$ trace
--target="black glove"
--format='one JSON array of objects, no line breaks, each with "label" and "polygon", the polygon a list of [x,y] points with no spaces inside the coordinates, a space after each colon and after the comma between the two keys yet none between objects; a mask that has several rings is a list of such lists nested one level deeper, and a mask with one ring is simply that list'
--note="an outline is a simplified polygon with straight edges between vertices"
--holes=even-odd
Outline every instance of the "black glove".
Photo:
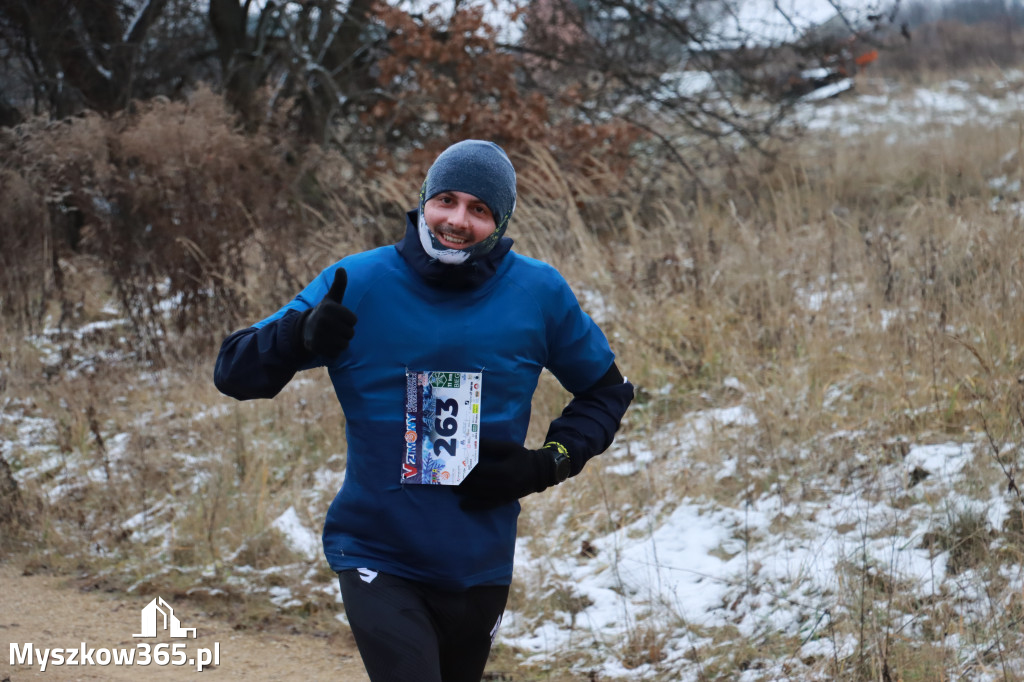
[{"label": "black glove", "polygon": [[463,482],[454,491],[462,496],[460,506],[464,509],[488,509],[512,502],[527,495],[541,491],[564,480],[569,474],[569,460],[565,449],[552,442],[537,450],[531,450],[513,442],[488,439],[481,439],[478,462]]},{"label": "black glove", "polygon": [[346,349],[354,335],[354,326],[357,320],[356,315],[341,303],[347,286],[347,273],[342,267],[336,271],[330,290],[316,307],[303,313],[300,323],[302,344],[306,351],[326,357],[333,357]]}]

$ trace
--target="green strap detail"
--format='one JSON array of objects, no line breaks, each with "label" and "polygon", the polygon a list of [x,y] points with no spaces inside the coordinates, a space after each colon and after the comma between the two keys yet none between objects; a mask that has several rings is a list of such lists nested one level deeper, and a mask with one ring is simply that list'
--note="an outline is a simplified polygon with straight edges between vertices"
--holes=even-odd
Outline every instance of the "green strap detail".
[{"label": "green strap detail", "polygon": [[559,453],[565,456],[571,460],[571,458],[567,449],[564,445],[555,441],[549,441],[543,445],[544,448],[552,447],[556,449]]}]

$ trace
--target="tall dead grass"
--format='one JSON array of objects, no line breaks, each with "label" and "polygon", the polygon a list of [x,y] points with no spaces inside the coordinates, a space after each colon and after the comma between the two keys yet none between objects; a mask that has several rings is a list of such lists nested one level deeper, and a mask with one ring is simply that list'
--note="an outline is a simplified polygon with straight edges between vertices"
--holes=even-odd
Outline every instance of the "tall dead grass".
[{"label": "tall dead grass", "polygon": [[[693,496],[732,506],[771,490],[792,503],[826,499],[844,483],[901,460],[907,442],[982,441],[986,446],[965,493],[985,498],[993,488],[1007,490],[1012,508],[1024,509],[1019,488],[1024,438],[1024,361],[1019,340],[1024,337],[1024,253],[1020,248],[1020,194],[1015,188],[1022,176],[1017,133],[975,127],[968,123],[940,137],[893,142],[892,130],[855,141],[828,139],[785,152],[771,169],[751,159],[750,176],[735,190],[687,202],[684,178],[659,179],[669,187],[653,205],[620,198],[607,202],[610,226],[576,234],[570,223],[524,240],[524,250],[551,259],[551,245],[570,243],[570,257],[553,259],[584,296],[612,338],[624,371],[639,387],[621,442],[638,438],[655,449],[654,474],[629,477],[595,475],[553,505],[529,505],[521,532],[538,540],[531,552],[552,553],[550,526],[569,520],[556,552],[570,557],[597,534],[625,526],[651,511],[669,512],[676,501]],[[883,679],[897,669],[932,680],[938,670],[958,671],[955,651],[910,637],[900,629],[898,613],[925,613],[935,632],[956,630],[972,641],[994,640],[993,658],[1013,680],[1008,660],[1019,631],[1019,613],[1003,613],[994,605],[1014,600],[999,567],[1020,564],[1022,546],[1013,529],[967,523],[966,511],[953,508],[936,551],[953,551],[954,565],[987,577],[988,610],[974,620],[940,602],[924,607],[908,586],[888,583],[872,562],[850,567],[849,601],[838,601],[851,615],[828,623],[836,638],[852,632],[860,646],[854,660],[821,661],[824,674],[860,679]],[[672,469],[675,442],[656,438],[690,410],[741,402],[753,407],[759,419],[753,441],[729,442],[724,434],[696,453],[692,466]],[[539,593],[561,594],[556,575],[513,596],[518,609],[565,609],[530,603]],[[539,414],[552,415],[566,397],[553,387],[539,397]],[[733,639],[725,650],[703,652],[721,666],[723,656],[740,666]],[[872,493],[880,503],[904,505],[886,485],[877,484]],[[739,458],[736,475],[719,477],[723,451]],[[796,651],[800,644],[776,636],[760,648]],[[865,471],[852,466],[853,454],[867,452],[874,460]],[[517,216],[519,230],[533,229],[525,211]],[[736,378],[747,395],[738,394],[725,379]],[[624,647],[623,660],[644,653]]]}]

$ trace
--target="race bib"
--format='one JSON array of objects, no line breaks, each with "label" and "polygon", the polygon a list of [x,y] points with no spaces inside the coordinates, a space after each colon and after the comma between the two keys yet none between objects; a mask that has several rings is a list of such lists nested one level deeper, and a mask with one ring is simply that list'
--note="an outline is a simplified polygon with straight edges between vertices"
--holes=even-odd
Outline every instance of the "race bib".
[{"label": "race bib", "polygon": [[481,374],[472,372],[418,371],[407,370],[406,427],[400,482],[407,484],[459,485],[478,461],[479,447]]}]

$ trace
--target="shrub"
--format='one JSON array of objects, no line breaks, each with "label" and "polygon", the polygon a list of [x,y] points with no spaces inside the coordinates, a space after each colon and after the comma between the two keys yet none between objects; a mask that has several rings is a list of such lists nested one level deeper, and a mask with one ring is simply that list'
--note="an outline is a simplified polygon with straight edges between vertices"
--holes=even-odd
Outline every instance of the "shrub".
[{"label": "shrub", "polygon": [[[488,138],[502,145],[511,153],[525,152],[533,143],[556,151],[567,169],[600,171],[608,165],[623,171],[630,163],[629,146],[642,136],[637,128],[620,121],[583,121],[574,116],[561,114],[580,102],[582,94],[577,88],[564,90],[561,101],[553,101],[536,91],[524,91],[516,76],[521,70],[520,58],[497,46],[497,30],[485,21],[481,7],[460,8],[448,20],[435,13],[414,17],[398,8],[383,7],[380,16],[390,35],[388,55],[380,61],[379,85],[388,96],[380,99],[364,116],[364,123],[377,131],[376,156],[370,164],[379,169],[405,168],[418,179],[437,153],[453,141],[468,138]],[[396,159],[396,150],[408,145],[393,144],[400,139],[414,142],[411,153]]]},{"label": "shrub", "polygon": [[13,169],[0,168],[0,196],[4,199],[0,204],[0,314],[14,320],[17,325],[34,329],[42,319],[46,300],[54,288],[53,273],[59,273],[49,237],[50,223],[44,197]]},{"label": "shrub", "polygon": [[89,114],[52,125],[37,120],[23,125],[12,135],[10,168],[0,175],[0,183],[12,199],[2,203],[0,249],[11,266],[3,275],[12,293],[4,299],[4,312],[19,311],[22,317],[40,316],[41,302],[54,293],[44,274],[61,275],[56,253],[85,253],[98,257],[147,355],[154,359],[166,352],[167,326],[183,336],[185,347],[201,346],[247,317],[246,281],[253,243],[300,238],[306,224],[297,209],[292,191],[301,172],[266,131],[248,135],[239,131],[220,97],[202,87],[183,103],[160,99],[138,104],[134,111],[116,116]]}]

